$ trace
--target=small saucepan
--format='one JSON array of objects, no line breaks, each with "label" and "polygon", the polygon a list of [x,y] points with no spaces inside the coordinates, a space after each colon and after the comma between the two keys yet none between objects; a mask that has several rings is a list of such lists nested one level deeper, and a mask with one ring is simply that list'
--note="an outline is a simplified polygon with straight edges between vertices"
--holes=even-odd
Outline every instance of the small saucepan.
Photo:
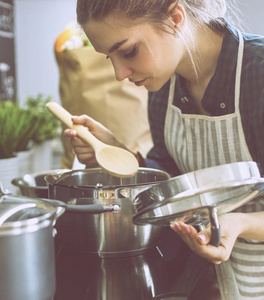
[{"label": "small saucepan", "polygon": [[149,224],[169,226],[171,221],[182,221],[189,224],[196,225],[201,229],[209,220],[211,223],[212,237],[211,244],[218,246],[220,243],[221,234],[218,219],[218,215],[232,211],[259,196],[264,190],[264,178],[261,177],[257,164],[254,162],[238,162],[236,163],[226,164],[195,171],[163,181],[137,194],[134,198],[134,205],[136,213],[133,217],[133,223],[139,225]]},{"label": "small saucepan", "polygon": [[1,263],[0,274],[0,299],[17,300],[15,299],[42,300],[53,299],[55,293],[56,287],[55,253],[54,238],[56,231],[54,227],[57,220],[64,212],[65,208],[57,203],[52,203],[43,199],[36,199],[20,196],[6,194],[0,189],[0,259]]}]

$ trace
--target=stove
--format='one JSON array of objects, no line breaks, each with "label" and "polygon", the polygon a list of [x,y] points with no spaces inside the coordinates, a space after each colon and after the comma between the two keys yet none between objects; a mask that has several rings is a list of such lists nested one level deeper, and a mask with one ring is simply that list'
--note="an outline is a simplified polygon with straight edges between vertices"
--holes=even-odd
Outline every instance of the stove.
[{"label": "stove", "polygon": [[[53,300],[154,300],[173,299],[185,300],[191,292],[204,268],[209,264],[195,255],[181,242],[176,234],[170,229],[166,229],[160,243],[154,248],[149,250],[143,254],[129,257],[105,258],[103,259],[90,254],[77,252],[65,249],[56,244],[56,293]],[[192,269],[189,275],[190,265]],[[192,266],[195,260],[195,267]]]}]

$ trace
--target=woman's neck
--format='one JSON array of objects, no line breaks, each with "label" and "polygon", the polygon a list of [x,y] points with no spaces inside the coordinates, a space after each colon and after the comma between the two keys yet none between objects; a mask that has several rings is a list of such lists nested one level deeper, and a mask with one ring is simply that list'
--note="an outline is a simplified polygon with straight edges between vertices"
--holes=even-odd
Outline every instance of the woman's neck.
[{"label": "woman's neck", "polygon": [[189,90],[193,98],[196,103],[200,103],[203,97],[205,91],[211,79],[215,72],[217,65],[219,55],[221,51],[224,33],[217,32],[208,27],[204,29],[200,30],[195,34],[194,39],[195,46],[191,53],[191,55],[187,52],[184,59],[184,64],[182,64],[182,71],[180,75],[186,78],[188,85]]}]

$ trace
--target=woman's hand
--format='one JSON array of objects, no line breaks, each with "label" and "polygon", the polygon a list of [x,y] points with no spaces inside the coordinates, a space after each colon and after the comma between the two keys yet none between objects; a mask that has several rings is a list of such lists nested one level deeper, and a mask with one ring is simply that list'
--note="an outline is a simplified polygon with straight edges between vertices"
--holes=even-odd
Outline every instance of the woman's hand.
[{"label": "woman's hand", "polygon": [[185,224],[182,222],[172,222],[171,227],[185,242],[191,249],[199,255],[216,264],[226,261],[230,256],[237,237],[259,241],[264,241],[264,210],[259,212],[249,213],[229,213],[219,217],[219,221],[221,228],[221,240],[220,245],[216,247],[210,244],[211,234],[210,223],[205,230],[198,232],[196,230],[193,226]]},{"label": "woman's hand", "polygon": [[[74,124],[82,125],[88,128],[89,131],[99,140],[106,144],[119,147],[126,149],[125,146],[118,142],[118,141],[111,132],[100,123],[85,115],[80,116],[72,116],[72,120]],[[66,129],[64,132],[64,136],[71,138],[71,143],[74,151],[79,161],[84,164],[88,167],[93,167],[98,166],[95,156],[95,153],[92,147],[77,136],[77,132],[73,129]]]},{"label": "woman's hand", "polygon": [[237,238],[240,233],[240,228],[238,222],[238,220],[241,214],[235,213],[230,213],[219,217],[219,221],[221,228],[221,240],[220,245],[216,247],[210,244],[211,234],[210,222],[206,229],[202,231],[198,232],[193,226],[186,224],[182,222],[172,222],[171,227],[182,239],[190,248],[200,256],[205,258],[213,263],[218,264],[222,262],[227,260],[230,256],[235,242]]}]

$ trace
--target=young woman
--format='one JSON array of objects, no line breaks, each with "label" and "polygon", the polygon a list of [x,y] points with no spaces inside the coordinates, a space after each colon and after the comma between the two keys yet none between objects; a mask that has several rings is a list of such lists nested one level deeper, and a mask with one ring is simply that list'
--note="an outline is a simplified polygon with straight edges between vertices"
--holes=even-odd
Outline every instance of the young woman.
[{"label": "young woman", "polygon": [[[166,170],[173,176],[203,168],[232,162],[254,160],[264,167],[264,127],[263,123],[264,103],[264,38],[240,32],[225,19],[226,5],[225,0],[90,0],[78,0],[77,9],[78,21],[96,50],[106,55],[106,59],[110,59],[113,65],[117,80],[127,79],[139,86],[144,86],[149,92],[149,118],[154,144],[146,159],[140,158],[141,166],[147,166]],[[264,299],[264,200],[258,198],[237,210],[221,217],[220,222],[222,230],[221,244],[218,248],[210,245],[210,228],[198,233],[192,226],[181,223],[172,223],[172,228],[187,244],[190,248],[201,256],[216,264],[223,263],[231,264],[240,294],[239,299]],[[87,116],[73,117],[73,122],[86,126],[99,139],[106,143],[125,148],[108,130]],[[75,130],[66,130],[64,135],[72,137],[72,144],[78,159],[89,167],[96,164],[93,149],[77,137]]]}]

